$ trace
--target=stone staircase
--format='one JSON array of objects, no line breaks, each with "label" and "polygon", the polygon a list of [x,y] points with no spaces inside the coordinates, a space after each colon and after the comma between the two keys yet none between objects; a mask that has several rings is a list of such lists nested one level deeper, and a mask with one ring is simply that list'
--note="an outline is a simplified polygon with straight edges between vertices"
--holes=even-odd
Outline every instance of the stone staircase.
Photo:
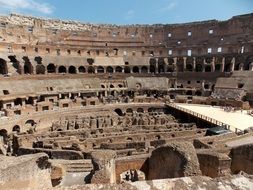
[{"label": "stone staircase", "polygon": [[65,164],[66,172],[72,173],[85,172],[90,172],[93,168],[93,164],[92,166],[91,160],[73,160],[69,161],[69,162]]},{"label": "stone staircase", "polygon": [[57,165],[63,168],[64,168],[65,172],[70,173],[81,173],[88,172],[88,173],[93,169],[93,165],[91,160],[86,159],[80,160],[62,160],[58,159],[56,160],[50,160],[50,161],[53,165],[57,166]]}]

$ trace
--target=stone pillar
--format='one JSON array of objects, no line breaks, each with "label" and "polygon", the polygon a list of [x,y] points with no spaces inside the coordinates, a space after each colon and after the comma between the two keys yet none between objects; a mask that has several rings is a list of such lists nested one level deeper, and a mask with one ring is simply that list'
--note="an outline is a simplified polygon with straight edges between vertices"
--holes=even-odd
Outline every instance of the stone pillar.
[{"label": "stone pillar", "polygon": [[221,68],[221,72],[224,72],[225,68],[225,57],[223,57],[222,60]]},{"label": "stone pillar", "polygon": [[186,59],[188,58],[184,57],[183,58],[183,72],[187,71],[186,70]]},{"label": "stone pillar", "polygon": [[231,72],[233,72],[235,67],[235,57],[233,57],[231,63]]},{"label": "stone pillar", "polygon": [[175,69],[173,70],[175,71],[179,70],[177,68],[177,57],[175,57],[174,59],[173,57]]},{"label": "stone pillar", "polygon": [[213,57],[211,64],[211,72],[214,72],[215,70],[215,57]]},{"label": "stone pillar", "polygon": [[193,57],[193,71],[195,71],[196,67],[196,57]]},{"label": "stone pillar", "polygon": [[100,184],[112,183],[116,183],[116,178],[115,163],[115,159],[117,155],[115,151],[111,150],[98,150],[91,153],[91,156],[94,169],[94,174],[91,180],[91,183]]}]

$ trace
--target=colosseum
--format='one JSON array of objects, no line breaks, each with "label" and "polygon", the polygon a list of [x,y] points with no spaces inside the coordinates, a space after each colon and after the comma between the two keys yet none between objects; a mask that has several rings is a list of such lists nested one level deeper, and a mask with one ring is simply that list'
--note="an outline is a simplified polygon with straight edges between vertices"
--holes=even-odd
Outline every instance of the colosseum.
[{"label": "colosseum", "polygon": [[33,17],[14,14],[0,17],[0,189],[105,189],[120,189],[124,190],[153,189],[253,189],[253,13],[233,17],[225,21],[212,20],[180,24],[130,25],[102,25]]}]

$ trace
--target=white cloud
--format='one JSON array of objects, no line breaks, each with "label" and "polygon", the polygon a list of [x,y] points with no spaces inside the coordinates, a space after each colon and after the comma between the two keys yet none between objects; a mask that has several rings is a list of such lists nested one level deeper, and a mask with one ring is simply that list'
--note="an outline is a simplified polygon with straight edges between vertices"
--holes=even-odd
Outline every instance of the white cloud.
[{"label": "white cloud", "polygon": [[38,0],[0,0],[0,10],[5,11],[30,11],[39,12],[45,14],[50,14],[53,12],[53,8],[50,4],[46,3],[40,3],[36,1]]},{"label": "white cloud", "polygon": [[127,12],[125,16],[125,19],[128,20],[133,18],[135,14],[135,11],[134,10],[131,10],[127,11]]},{"label": "white cloud", "polygon": [[159,10],[161,12],[165,12],[169,11],[173,9],[177,6],[177,3],[175,2],[170,2],[169,4]]}]

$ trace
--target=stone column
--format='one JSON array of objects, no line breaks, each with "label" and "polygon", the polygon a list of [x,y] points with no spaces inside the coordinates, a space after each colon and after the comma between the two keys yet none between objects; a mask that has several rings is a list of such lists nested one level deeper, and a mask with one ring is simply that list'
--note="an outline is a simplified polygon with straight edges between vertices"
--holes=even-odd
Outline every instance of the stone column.
[{"label": "stone column", "polygon": [[184,57],[183,58],[183,72],[185,72],[186,68],[186,59],[188,58]]},{"label": "stone column", "polygon": [[222,62],[221,66],[222,64],[221,68],[221,72],[224,72],[225,66],[225,57],[223,57],[222,60]]},{"label": "stone column", "polygon": [[193,71],[195,71],[196,67],[196,57],[193,57]]},{"label": "stone column", "polygon": [[233,57],[231,63],[231,72],[233,72],[235,67],[235,57]]},{"label": "stone column", "polygon": [[112,183],[116,183],[116,178],[115,163],[115,159],[117,155],[115,151],[111,150],[98,150],[91,153],[92,162],[94,167],[94,174],[91,180],[91,183],[100,184]]}]

